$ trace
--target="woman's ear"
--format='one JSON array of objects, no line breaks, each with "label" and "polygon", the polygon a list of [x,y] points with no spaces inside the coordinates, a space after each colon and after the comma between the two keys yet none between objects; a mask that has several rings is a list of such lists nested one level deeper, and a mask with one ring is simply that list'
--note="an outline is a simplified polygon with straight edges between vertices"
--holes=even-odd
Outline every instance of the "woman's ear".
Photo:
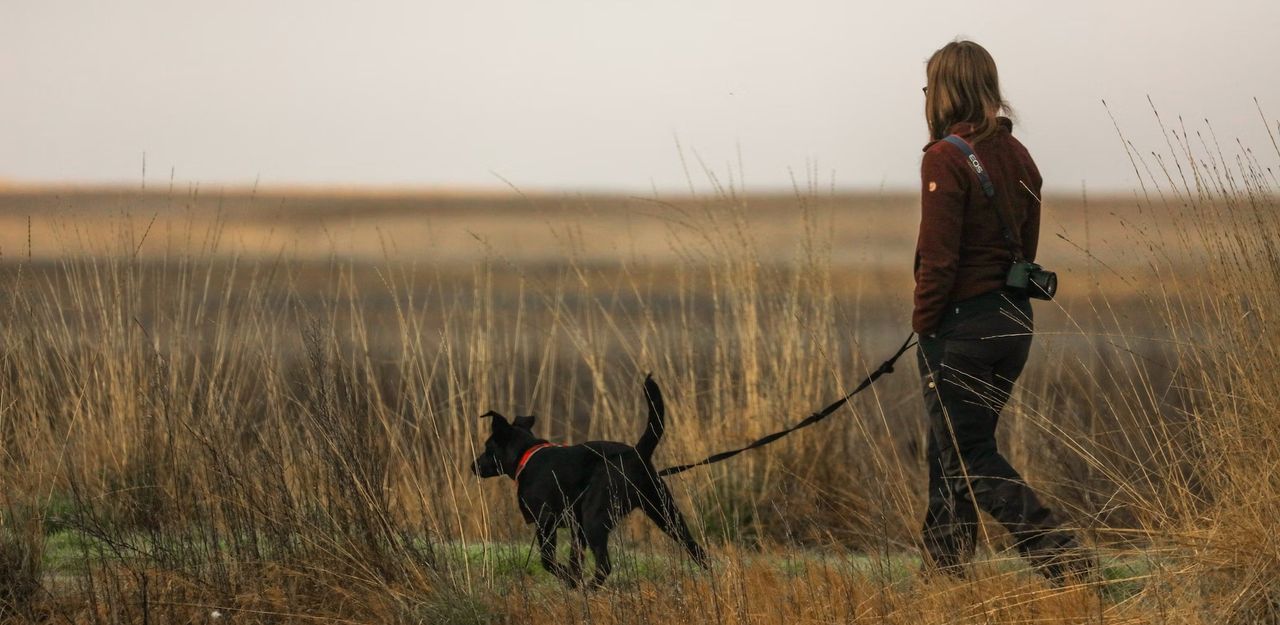
[{"label": "woman's ear", "polygon": [[513,423],[514,426],[526,429],[531,431],[536,420],[536,415],[528,415],[526,416],[517,416]]}]

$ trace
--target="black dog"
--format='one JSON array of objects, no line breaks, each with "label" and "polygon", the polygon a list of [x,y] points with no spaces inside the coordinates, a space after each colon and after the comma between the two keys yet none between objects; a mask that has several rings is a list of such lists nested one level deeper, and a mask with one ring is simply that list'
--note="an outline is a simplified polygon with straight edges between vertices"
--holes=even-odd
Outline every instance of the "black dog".
[{"label": "black dog", "polygon": [[[536,523],[542,567],[574,587],[581,578],[583,545],[591,548],[597,567],[592,585],[599,585],[611,572],[607,538],[619,520],[638,507],[668,535],[684,547],[696,563],[706,568],[707,556],[693,538],[667,486],[662,482],[650,459],[664,431],[664,405],[659,388],[650,375],[643,386],[649,409],[647,429],[634,447],[619,442],[595,441],[573,446],[554,445],[532,434],[534,416],[518,417],[511,423],[493,410],[483,416],[492,417],[492,433],[471,469],[482,478],[506,475],[516,480],[518,504],[527,523]],[[573,536],[570,561],[567,567],[556,561],[556,530],[568,526]]]}]

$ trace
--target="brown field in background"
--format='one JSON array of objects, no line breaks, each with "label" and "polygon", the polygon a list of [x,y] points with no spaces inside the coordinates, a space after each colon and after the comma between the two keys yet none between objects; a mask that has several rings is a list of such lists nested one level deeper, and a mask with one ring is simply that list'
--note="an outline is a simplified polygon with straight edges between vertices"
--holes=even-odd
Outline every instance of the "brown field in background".
[{"label": "brown field in background", "polygon": [[[1000,441],[1013,462],[1111,562],[1128,566],[1121,593],[1104,599],[1082,586],[1053,591],[1014,563],[1000,529],[988,522],[988,566],[973,583],[932,585],[909,574],[924,501],[923,414],[913,353],[851,408],[774,446],[671,479],[700,536],[720,558],[713,573],[691,572],[646,523],[632,522],[616,535],[615,551],[637,554],[612,590],[595,596],[562,589],[525,566],[530,531],[520,523],[510,483],[474,479],[465,467],[488,432],[477,416],[488,409],[539,416],[538,431],[554,441],[635,440],[643,424],[639,381],[651,370],[669,398],[668,429],[655,461],[662,467],[742,444],[809,414],[840,395],[891,352],[909,330],[911,264],[919,212],[914,194],[798,193],[648,197],[516,193],[340,193],[260,190],[0,189],[3,377],[0,381],[4,550],[15,573],[0,579],[5,614],[78,622],[202,621],[216,607],[244,622],[303,622],[314,618],[361,622],[1009,622],[1209,622],[1276,618],[1280,564],[1266,509],[1279,505],[1271,375],[1252,375],[1280,346],[1265,330],[1277,294],[1272,246],[1280,227],[1274,195],[1221,185],[1203,193],[1045,198],[1039,260],[1061,274],[1062,296],[1036,307],[1037,338],[1031,361],[1001,424]],[[71,541],[72,567],[45,563],[58,541]]]},{"label": "brown field in background", "polygon": [[[612,265],[627,263],[659,266],[689,261],[674,239],[695,245],[707,218],[705,204],[733,204],[762,262],[787,263],[798,259],[808,228],[822,229],[821,241],[835,266],[901,273],[908,277],[918,221],[918,194],[798,193],[752,194],[730,199],[681,195],[636,196],[505,192],[278,192],[244,189],[143,190],[116,188],[33,188],[0,188],[0,250],[10,261],[30,254],[37,259],[62,258],[69,254],[116,254],[126,247],[143,259],[212,251],[216,255],[257,259],[328,260],[335,257],[358,262],[420,262],[435,266],[462,265],[485,259],[540,264],[578,263]],[[1045,254],[1083,267],[1088,264],[1084,248],[1113,266],[1143,262],[1141,256],[1114,244],[1118,237],[1157,227],[1154,214],[1143,214],[1133,196],[1092,198],[1083,195],[1046,197],[1042,244]]]}]

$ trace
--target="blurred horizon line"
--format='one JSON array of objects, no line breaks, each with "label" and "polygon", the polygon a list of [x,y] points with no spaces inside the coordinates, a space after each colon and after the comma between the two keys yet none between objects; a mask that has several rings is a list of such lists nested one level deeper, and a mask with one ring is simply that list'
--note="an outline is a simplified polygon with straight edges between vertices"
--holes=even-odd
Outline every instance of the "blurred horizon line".
[{"label": "blurred horizon line", "polygon": [[[723,189],[710,185],[679,189],[664,188],[643,190],[619,186],[565,186],[525,187],[501,185],[482,186],[478,185],[298,183],[206,183],[186,181],[182,183],[120,182],[35,181],[0,178],[0,196],[65,194],[74,195],[124,194],[181,196],[216,194],[233,197],[256,196],[270,197],[435,198],[486,199],[529,197],[542,199],[569,196],[651,199],[658,198],[701,199],[737,195],[759,197],[797,196],[802,197],[901,197],[920,194],[919,188],[900,186],[784,186],[752,185]],[[1094,189],[1082,187],[1087,197],[1112,200],[1135,196],[1137,189]],[[1044,191],[1045,198],[1081,198],[1081,190],[1070,192],[1060,189]]]}]

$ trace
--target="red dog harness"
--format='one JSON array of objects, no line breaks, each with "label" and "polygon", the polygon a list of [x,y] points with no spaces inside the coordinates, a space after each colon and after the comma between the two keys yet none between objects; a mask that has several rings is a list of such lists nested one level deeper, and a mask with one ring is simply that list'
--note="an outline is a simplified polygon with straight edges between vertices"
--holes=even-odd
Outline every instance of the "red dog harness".
[{"label": "red dog harness", "polygon": [[548,447],[560,447],[564,445],[547,442],[543,442],[535,445],[526,450],[522,455],[515,470],[514,479],[518,479],[521,473],[524,469],[527,463],[536,452]]}]

